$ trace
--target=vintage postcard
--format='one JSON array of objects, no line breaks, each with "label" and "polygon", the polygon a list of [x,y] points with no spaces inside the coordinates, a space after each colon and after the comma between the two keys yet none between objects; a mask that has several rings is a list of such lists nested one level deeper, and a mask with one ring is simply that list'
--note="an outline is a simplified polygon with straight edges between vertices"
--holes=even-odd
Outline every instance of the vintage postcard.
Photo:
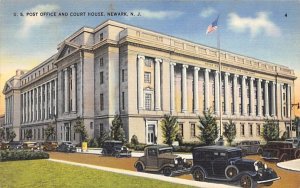
[{"label": "vintage postcard", "polygon": [[300,184],[300,42],[300,0],[283,1],[248,1],[168,0],[164,1],[152,0],[106,0],[70,1],[46,0],[40,1],[0,0],[0,188],[13,187],[162,187],[281,187],[299,188]]}]

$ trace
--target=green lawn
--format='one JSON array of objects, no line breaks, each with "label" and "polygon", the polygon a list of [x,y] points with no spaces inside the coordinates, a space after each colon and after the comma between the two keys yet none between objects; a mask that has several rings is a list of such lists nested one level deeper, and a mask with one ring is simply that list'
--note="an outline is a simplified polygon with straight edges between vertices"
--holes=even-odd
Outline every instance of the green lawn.
[{"label": "green lawn", "polygon": [[154,188],[163,187],[168,187],[172,188],[181,187],[189,187],[183,185],[175,184],[143,178],[118,174],[81,167],[58,163],[46,160],[33,160],[29,161],[0,162],[0,188],[14,188],[12,187],[21,188],[44,188],[49,187],[53,188],[80,187],[88,188],[93,187],[101,187],[126,188],[128,187],[132,188],[137,187],[137,188],[156,187]]}]

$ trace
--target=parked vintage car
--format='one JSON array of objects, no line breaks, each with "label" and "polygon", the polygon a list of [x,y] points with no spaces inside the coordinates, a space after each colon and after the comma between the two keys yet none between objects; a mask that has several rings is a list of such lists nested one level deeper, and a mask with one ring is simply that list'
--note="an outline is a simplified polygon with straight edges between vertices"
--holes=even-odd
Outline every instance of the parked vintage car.
[{"label": "parked vintage car", "polygon": [[56,142],[46,141],[48,142],[44,142],[43,145],[43,150],[46,151],[55,151],[58,146],[58,143]]},{"label": "parked vintage car", "polygon": [[300,158],[300,148],[294,148],[292,142],[284,141],[269,141],[265,146],[263,150],[262,158],[267,161],[280,162],[289,160],[294,159]]},{"label": "parked vintage car", "polygon": [[0,150],[5,150],[9,148],[8,142],[0,142]]},{"label": "parked vintage car", "polygon": [[259,154],[261,155],[263,151],[263,149],[260,144],[260,141],[254,140],[245,140],[240,142],[235,146],[237,147],[241,149],[242,149],[242,151],[245,155],[254,154]]},{"label": "parked vintage car", "polygon": [[8,143],[8,149],[11,150],[16,150],[23,149],[23,143],[19,141],[12,141]]},{"label": "parked vintage car", "polygon": [[293,143],[293,147],[296,148],[300,148],[300,138],[288,138],[290,139],[286,139],[285,141],[292,142]]},{"label": "parked vintage car", "polygon": [[56,149],[56,151],[63,152],[76,152],[76,148],[74,144],[71,143],[73,142],[62,142]]},{"label": "parked vintage car", "polygon": [[102,151],[102,155],[107,156],[124,157],[131,157],[131,151],[126,147],[122,145],[124,144],[120,141],[112,140],[108,140],[103,143]]},{"label": "parked vintage car", "polygon": [[144,152],[144,156],[137,158],[139,159],[135,162],[134,166],[139,172],[143,171],[156,172],[162,173],[166,176],[173,176],[182,174],[190,172],[191,164],[184,159],[172,153],[173,149],[173,148],[168,146],[164,146],[152,145],[154,146],[149,146],[145,147]]},{"label": "parked vintage car", "polygon": [[250,160],[242,158],[242,149],[234,147],[216,146],[206,146],[194,148],[193,153],[193,166],[191,170],[194,180],[199,181],[210,180],[217,180],[235,183],[235,182],[239,182],[242,187],[250,188],[251,187],[256,187],[257,184],[271,185],[276,180],[280,179],[274,171],[265,164],[259,161]]},{"label": "parked vintage car", "polygon": [[23,142],[23,149],[30,150],[34,150],[32,151],[37,150],[41,150],[42,149],[40,144],[36,142],[32,142],[28,141],[27,142]]}]

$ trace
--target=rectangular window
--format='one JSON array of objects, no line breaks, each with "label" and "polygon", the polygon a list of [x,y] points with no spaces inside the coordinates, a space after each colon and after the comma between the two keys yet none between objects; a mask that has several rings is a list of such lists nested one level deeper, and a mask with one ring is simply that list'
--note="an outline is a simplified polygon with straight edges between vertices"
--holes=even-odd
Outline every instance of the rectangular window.
[{"label": "rectangular window", "polygon": [[242,104],[239,104],[239,112],[241,115],[242,111]]},{"label": "rectangular window", "polygon": [[222,111],[225,112],[225,104],[226,103],[222,102]]},{"label": "rectangular window", "polygon": [[121,74],[122,82],[126,81],[125,80],[125,71],[126,70],[122,69],[122,76]]},{"label": "rectangular window", "polygon": [[149,72],[145,72],[144,75],[144,83],[151,83],[151,73]]},{"label": "rectangular window", "polygon": [[93,129],[93,122],[90,122],[90,129]]},{"label": "rectangular window", "polygon": [[242,91],[240,90],[242,90],[240,86],[239,88],[239,97],[241,97],[241,95]]},{"label": "rectangular window", "polygon": [[40,129],[38,129],[38,141],[40,138]]},{"label": "rectangular window", "polygon": [[253,128],[252,124],[249,124],[249,135],[252,136],[253,136]]},{"label": "rectangular window", "polygon": [[125,92],[122,92],[122,110],[126,109],[125,108]]},{"label": "rectangular window", "polygon": [[241,124],[240,127],[240,132],[241,136],[245,136],[244,124]]},{"label": "rectangular window", "polygon": [[100,72],[100,84],[103,84],[104,80],[103,82],[103,72]]},{"label": "rectangular window", "polygon": [[104,128],[102,123],[100,123],[100,126],[99,131],[100,135],[104,133]]},{"label": "rectangular window", "polygon": [[44,128],[42,128],[42,139],[44,139]]},{"label": "rectangular window", "polygon": [[101,111],[104,110],[104,101],[103,94],[100,94],[100,109]]},{"label": "rectangular window", "polygon": [[257,131],[256,129],[257,135],[258,136],[260,136],[261,135],[260,124],[257,124],[256,127]]},{"label": "rectangular window", "polygon": [[178,134],[182,136],[183,138],[184,134],[183,129],[183,124],[181,123],[180,122],[179,127]]},{"label": "rectangular window", "polygon": [[283,93],[283,101],[285,101],[286,97],[285,98],[285,93]]},{"label": "rectangular window", "polygon": [[100,58],[100,67],[103,67],[103,58]]},{"label": "rectangular window", "polygon": [[102,34],[101,32],[99,37],[101,42],[103,39],[103,33]]},{"label": "rectangular window", "polygon": [[145,97],[145,109],[147,110],[151,110],[151,94],[147,94],[146,92]]},{"label": "rectangular window", "polygon": [[195,128],[195,124],[193,124],[195,123],[191,124],[191,136],[193,139],[196,135]]},{"label": "rectangular window", "polygon": [[283,115],[285,118],[286,114],[286,107],[284,105],[283,110]]},{"label": "rectangular window", "polygon": [[231,103],[231,111],[232,115],[234,111],[234,105],[235,104]]},{"label": "rectangular window", "polygon": [[247,112],[249,115],[250,111],[250,104],[247,104]]}]

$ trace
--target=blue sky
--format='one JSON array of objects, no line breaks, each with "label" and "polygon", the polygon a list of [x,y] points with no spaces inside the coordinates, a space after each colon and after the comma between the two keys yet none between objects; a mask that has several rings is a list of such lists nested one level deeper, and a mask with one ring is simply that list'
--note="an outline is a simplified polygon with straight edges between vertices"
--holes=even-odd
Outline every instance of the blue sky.
[{"label": "blue sky", "polygon": [[[205,34],[208,25],[220,14],[219,23],[219,29],[221,37],[221,49],[287,66],[294,69],[300,74],[300,1],[238,1],[234,0],[220,1],[115,1],[109,1],[90,0],[84,1],[40,1],[0,0],[0,87],[5,81],[7,76],[13,76],[16,68],[29,69],[56,53],[57,44],[83,26],[95,27],[107,19],[111,19],[181,38],[209,46],[216,47],[216,33]],[[71,16],[62,17],[20,16],[20,12],[36,11],[41,12],[45,11],[66,12],[106,12],[111,10],[118,12],[140,12],[142,17],[101,17],[83,16],[79,17]],[[14,16],[16,12],[18,16]]]}]

